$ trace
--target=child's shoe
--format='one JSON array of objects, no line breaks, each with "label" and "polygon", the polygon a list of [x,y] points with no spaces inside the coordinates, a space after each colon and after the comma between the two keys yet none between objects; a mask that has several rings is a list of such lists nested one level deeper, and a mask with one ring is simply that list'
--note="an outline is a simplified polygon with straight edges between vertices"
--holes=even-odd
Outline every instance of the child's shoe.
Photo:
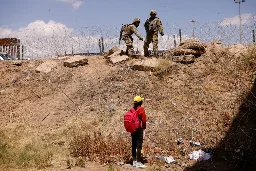
[{"label": "child's shoe", "polygon": [[143,169],[147,167],[147,166],[144,165],[140,162],[136,162],[136,168],[140,168]]}]

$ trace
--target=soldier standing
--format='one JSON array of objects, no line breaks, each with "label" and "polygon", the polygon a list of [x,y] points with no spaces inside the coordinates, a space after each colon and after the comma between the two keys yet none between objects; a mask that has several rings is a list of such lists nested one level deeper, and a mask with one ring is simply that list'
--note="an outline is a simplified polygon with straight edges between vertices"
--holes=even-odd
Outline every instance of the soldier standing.
[{"label": "soldier standing", "polygon": [[122,26],[122,28],[120,32],[120,37],[119,41],[121,39],[125,41],[127,47],[126,52],[126,53],[129,57],[134,56],[133,40],[132,35],[135,34],[139,39],[139,40],[143,41],[143,39],[141,35],[139,35],[137,28],[140,24],[140,20],[139,18],[135,18],[132,24],[129,24]]},{"label": "soldier standing", "polygon": [[149,45],[152,41],[153,45],[154,56],[158,57],[158,31],[162,36],[164,35],[163,30],[163,28],[161,20],[157,17],[156,18],[157,12],[155,10],[151,10],[150,13],[150,18],[147,19],[144,25],[146,32],[146,38],[144,44],[144,56],[149,56],[149,50],[148,52]]}]

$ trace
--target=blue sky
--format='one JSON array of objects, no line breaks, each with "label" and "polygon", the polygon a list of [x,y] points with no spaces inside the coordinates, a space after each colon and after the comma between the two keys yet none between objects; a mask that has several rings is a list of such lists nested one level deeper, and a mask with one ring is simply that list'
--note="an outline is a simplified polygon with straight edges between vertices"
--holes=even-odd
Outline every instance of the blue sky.
[{"label": "blue sky", "polygon": [[[202,23],[216,21],[220,21],[226,18],[235,17],[238,13],[238,4],[235,4],[233,0],[1,0],[0,21],[0,27],[13,29],[17,29],[21,27],[25,27],[29,24],[37,20],[42,20],[47,23],[51,20],[61,23],[69,27],[76,28],[91,26],[119,26],[123,23],[130,23],[135,17],[139,17],[143,21],[147,18],[151,9],[157,10],[158,16],[162,19],[163,23],[180,24],[188,23],[192,18]],[[241,4],[241,14],[248,13],[255,15],[256,9],[256,0],[247,0],[246,2]],[[76,7],[72,6],[72,2],[78,4]]]}]

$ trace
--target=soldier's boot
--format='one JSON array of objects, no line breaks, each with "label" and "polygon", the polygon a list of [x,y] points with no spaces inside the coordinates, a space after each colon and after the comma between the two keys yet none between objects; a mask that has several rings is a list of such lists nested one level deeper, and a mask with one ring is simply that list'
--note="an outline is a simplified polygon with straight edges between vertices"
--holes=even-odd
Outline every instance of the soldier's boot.
[{"label": "soldier's boot", "polygon": [[159,56],[159,54],[154,52],[154,57],[158,58]]},{"label": "soldier's boot", "polygon": [[128,54],[129,57],[133,57],[134,55],[134,50],[133,46],[127,46]]},{"label": "soldier's boot", "polygon": [[149,56],[149,51],[148,50],[149,46],[148,43],[147,45],[145,41],[143,48],[144,48],[144,56],[147,57]]}]

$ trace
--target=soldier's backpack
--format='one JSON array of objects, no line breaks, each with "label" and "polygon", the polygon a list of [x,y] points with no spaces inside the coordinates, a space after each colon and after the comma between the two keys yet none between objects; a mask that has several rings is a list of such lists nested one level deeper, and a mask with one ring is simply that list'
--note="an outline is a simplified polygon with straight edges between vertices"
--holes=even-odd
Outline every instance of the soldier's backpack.
[{"label": "soldier's backpack", "polygon": [[141,121],[139,120],[137,111],[138,111],[140,107],[138,107],[136,111],[134,108],[131,108],[124,116],[124,126],[127,132],[132,133],[137,132],[135,131],[141,127]]},{"label": "soldier's backpack", "polygon": [[133,24],[124,24],[126,25],[122,25],[120,32],[122,32],[126,30],[124,29],[131,25]]},{"label": "soldier's backpack", "polygon": [[123,33],[125,29],[126,28],[130,25],[132,24],[129,24],[123,25],[123,23],[120,31],[119,41],[119,45],[122,38]]},{"label": "soldier's backpack", "polygon": [[158,20],[157,16],[154,20],[150,21],[148,18],[147,23],[148,27],[147,25],[148,28],[148,31],[152,31],[153,32],[158,31],[157,18]]}]

